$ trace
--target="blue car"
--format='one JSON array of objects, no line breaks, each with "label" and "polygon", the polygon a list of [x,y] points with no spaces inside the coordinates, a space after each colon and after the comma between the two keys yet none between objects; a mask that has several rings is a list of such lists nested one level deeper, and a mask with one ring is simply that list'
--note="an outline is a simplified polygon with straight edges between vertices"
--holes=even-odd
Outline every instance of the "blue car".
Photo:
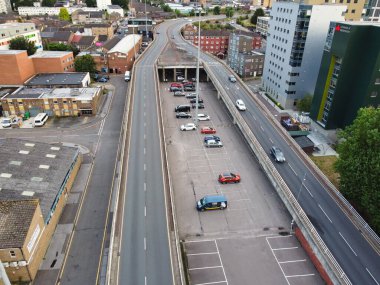
[{"label": "blue car", "polygon": [[220,137],[213,135],[208,135],[204,137],[204,143],[207,143],[208,140],[211,140],[220,141]]}]

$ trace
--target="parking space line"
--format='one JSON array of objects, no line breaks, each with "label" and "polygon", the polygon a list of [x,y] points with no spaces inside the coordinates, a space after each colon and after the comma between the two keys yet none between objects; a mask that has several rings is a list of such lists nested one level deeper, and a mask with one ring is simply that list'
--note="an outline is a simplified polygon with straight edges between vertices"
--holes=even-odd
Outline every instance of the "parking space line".
[{"label": "parking space line", "polygon": [[282,238],[294,237],[291,235],[287,235],[283,236],[271,236],[267,237],[267,239],[271,239]]},{"label": "parking space line", "polygon": [[213,284],[224,283],[228,284],[228,282],[226,281],[216,281],[218,282],[214,282],[202,283],[198,283],[193,285],[209,285]]},{"label": "parking space line", "polygon": [[282,267],[279,262],[276,255],[275,254],[268,240],[268,238],[266,238],[266,240],[270,249],[271,249],[273,255],[276,261],[277,262],[280,269],[282,273],[285,278],[286,281],[288,285],[290,285],[290,284],[282,268]]},{"label": "parking space line", "polygon": [[218,266],[213,266],[207,267],[193,268],[189,268],[189,270],[199,270],[210,269],[223,267],[220,265]]},{"label": "parking space line", "polygon": [[286,248],[278,248],[274,249],[272,248],[273,251],[282,250],[299,249],[297,248],[299,247],[290,247]]},{"label": "parking space line", "polygon": [[284,276],[287,278],[300,277],[313,276],[316,274],[303,274],[301,275],[292,275]]},{"label": "parking space line", "polygon": [[290,263],[301,262],[305,262],[308,260],[304,259],[302,260],[292,260],[279,262],[280,264],[285,263]]},{"label": "parking space line", "polygon": [[206,252],[204,253],[200,253],[188,254],[186,255],[190,256],[205,255],[218,254],[218,252],[212,252],[208,253]]},{"label": "parking space line", "polygon": [[193,240],[183,242],[185,243],[194,243],[209,242],[213,242],[216,240],[212,239],[206,239],[204,240]]},{"label": "parking space line", "polygon": [[216,239],[215,242],[214,240],[215,244],[218,254],[220,262],[222,269],[226,282],[227,285],[228,283],[228,282],[225,272],[223,265],[223,264],[219,251]]}]

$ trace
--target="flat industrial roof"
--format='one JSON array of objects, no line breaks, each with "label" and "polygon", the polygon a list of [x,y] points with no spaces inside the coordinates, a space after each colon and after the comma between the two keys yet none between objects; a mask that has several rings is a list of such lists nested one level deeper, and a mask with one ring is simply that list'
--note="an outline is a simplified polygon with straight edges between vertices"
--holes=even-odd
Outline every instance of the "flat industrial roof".
[{"label": "flat industrial roof", "polygon": [[0,55],[5,55],[12,54],[10,55],[16,54],[23,53],[27,51],[25,50],[0,50]]},{"label": "flat industrial roof", "polygon": [[109,53],[118,52],[127,54],[142,37],[141,35],[131,34],[132,35],[128,35],[121,39],[112,49],[107,52]]},{"label": "flat industrial roof", "polygon": [[30,58],[50,58],[55,57],[59,58],[61,57],[69,54],[73,52],[69,51],[40,51],[30,56]]},{"label": "flat industrial roof", "polygon": [[25,83],[26,86],[45,85],[74,85],[79,84],[83,81],[87,74],[86,72],[71,72],[67,73],[41,73],[36,75],[29,80]]},{"label": "flat industrial roof", "polygon": [[0,141],[0,200],[5,201],[26,200],[39,199],[40,204],[43,217],[46,222],[50,218],[50,213],[62,185],[68,173],[78,154],[78,149],[60,145],[53,145],[46,143],[29,141],[12,138],[8,138]]},{"label": "flat industrial roof", "polygon": [[32,99],[43,98],[47,99],[52,98],[50,99],[63,98],[74,98],[78,100],[90,100],[98,93],[101,88],[99,87],[92,88],[24,88],[17,92],[9,95],[1,99]]}]

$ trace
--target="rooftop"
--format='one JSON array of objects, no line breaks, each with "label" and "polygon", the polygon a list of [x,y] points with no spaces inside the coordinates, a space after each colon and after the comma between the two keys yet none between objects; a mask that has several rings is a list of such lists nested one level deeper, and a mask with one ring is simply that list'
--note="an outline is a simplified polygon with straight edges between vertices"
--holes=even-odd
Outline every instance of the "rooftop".
[{"label": "rooftop", "polygon": [[136,43],[142,38],[141,35],[131,34],[132,35],[128,35],[121,39],[112,49],[108,51],[108,53],[117,52],[123,53],[127,53],[133,48],[135,43]]},{"label": "rooftop", "polygon": [[19,248],[23,246],[25,239],[27,234],[34,214],[38,205],[38,199],[32,199],[30,200],[8,201],[0,201],[0,248]]},{"label": "rooftop", "polygon": [[19,28],[22,27],[36,26],[35,25],[34,23],[3,23],[5,24],[0,24],[0,29]]},{"label": "rooftop", "polygon": [[36,75],[29,80],[25,83],[26,86],[47,85],[74,85],[79,84],[83,81],[87,74],[86,72],[69,72],[65,73],[41,73]]},{"label": "rooftop", "polygon": [[40,51],[30,56],[30,58],[54,58],[52,57],[59,58],[73,53],[70,51]]},{"label": "rooftop", "polygon": [[8,95],[3,98],[12,99],[17,99],[21,98],[28,99],[32,99],[43,98],[47,99],[66,98],[74,98],[77,100],[90,100],[99,92],[100,88],[96,87],[97,88],[23,88],[18,92]]},{"label": "rooftop", "polygon": [[5,201],[26,200],[39,199],[40,204],[43,217],[45,221],[49,220],[51,208],[54,206],[54,202],[60,192],[63,183],[69,170],[76,158],[78,153],[78,149],[59,145],[54,146],[46,143],[28,141],[11,138],[0,140],[0,177],[0,200]]},{"label": "rooftop", "polygon": [[0,50],[0,55],[11,55],[18,54],[26,52],[26,50]]},{"label": "rooftop", "polygon": [[123,9],[118,5],[107,5],[107,8],[110,9]]}]

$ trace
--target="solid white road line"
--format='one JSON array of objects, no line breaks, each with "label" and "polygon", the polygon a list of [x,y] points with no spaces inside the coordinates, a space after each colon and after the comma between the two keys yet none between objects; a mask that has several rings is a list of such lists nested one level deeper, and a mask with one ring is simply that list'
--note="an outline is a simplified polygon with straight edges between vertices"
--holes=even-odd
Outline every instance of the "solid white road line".
[{"label": "solid white road line", "polygon": [[288,285],[290,285],[290,284],[283,270],[281,265],[280,265],[276,255],[275,255],[274,251],[271,246],[268,239],[266,237],[266,240],[270,249],[271,249],[272,253],[272,254],[274,257],[276,261],[277,262],[280,269],[282,273],[285,278],[286,281]]},{"label": "solid white road line", "polygon": [[281,264],[284,263],[290,263],[301,262],[305,262],[308,260],[304,259],[302,260],[292,260],[279,262],[277,262]]},{"label": "solid white road line", "polygon": [[303,274],[301,275],[291,275],[285,276],[286,278],[299,277],[313,276],[316,274]]},{"label": "solid white road line", "polygon": [[331,223],[332,223],[331,219],[329,217],[320,205],[318,204],[319,207],[324,214],[330,222]]},{"label": "solid white road line", "polygon": [[223,265],[223,264],[219,251],[216,239],[215,241],[215,243],[217,250],[218,254],[222,269],[227,285],[228,283],[228,282],[225,271]]},{"label": "solid white road line", "polygon": [[372,278],[375,282],[377,285],[380,285],[371,273],[367,267],[366,269],[367,271]]},{"label": "solid white road line", "polygon": [[224,281],[209,282],[207,283],[198,283],[193,285],[209,285],[213,284],[224,283],[228,284],[228,282],[224,280]]},{"label": "solid white road line", "polygon": [[348,246],[355,255],[356,256],[357,256],[356,252],[355,252],[347,241],[341,233],[339,231],[339,234]]},{"label": "solid white road line", "polygon": [[299,249],[297,248],[299,247],[290,247],[286,248],[280,248],[272,249],[273,251],[282,250]]},{"label": "solid white road line", "polygon": [[298,175],[292,167],[291,164],[288,163],[288,164],[291,169],[295,174],[297,177]]},{"label": "solid white road line", "polygon": [[218,252],[212,252],[208,253],[201,253],[187,254],[188,256],[192,256],[205,255],[218,254]]},{"label": "solid white road line", "polygon": [[196,268],[189,268],[189,270],[197,270],[210,269],[215,268],[219,268],[223,267],[219,265],[219,266],[204,267]]},{"label": "solid white road line", "polygon": [[303,187],[307,190],[311,197],[314,197],[311,192],[306,186],[307,185],[303,184]]}]

